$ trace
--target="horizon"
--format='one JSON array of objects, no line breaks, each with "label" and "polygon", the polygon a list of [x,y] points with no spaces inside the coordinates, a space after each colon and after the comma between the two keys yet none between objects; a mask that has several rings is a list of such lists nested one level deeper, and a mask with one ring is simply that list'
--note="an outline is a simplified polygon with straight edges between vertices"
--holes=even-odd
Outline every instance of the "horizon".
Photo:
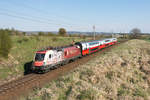
[{"label": "horizon", "polygon": [[29,0],[23,1],[17,0],[9,1],[11,0],[0,1],[0,20],[1,18],[0,28],[12,28],[12,27],[18,30],[25,31],[58,31],[58,29],[62,27],[68,31],[93,32],[93,28],[94,24],[96,28],[96,32],[100,32],[121,33],[129,33],[131,29],[136,28],[137,28],[141,29],[142,33],[150,33],[150,30],[148,26],[150,26],[150,16],[149,12],[150,8],[149,3],[150,5],[150,1],[146,0],[141,0],[143,1],[137,0],[126,0],[122,1],[118,0],[108,1],[102,1],[96,0],[92,1],[82,0],[84,1],[76,0],[77,1],[71,0],[63,0],[59,1],[57,0],[53,1],[45,0],[37,0],[39,1]]}]

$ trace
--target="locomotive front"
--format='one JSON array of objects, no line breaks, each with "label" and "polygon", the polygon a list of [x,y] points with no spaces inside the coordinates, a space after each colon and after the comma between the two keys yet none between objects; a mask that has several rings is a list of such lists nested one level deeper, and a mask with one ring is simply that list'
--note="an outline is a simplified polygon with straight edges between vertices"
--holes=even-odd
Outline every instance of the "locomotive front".
[{"label": "locomotive front", "polygon": [[32,66],[32,70],[35,71],[40,71],[44,70],[44,64],[45,66],[44,58],[45,60],[46,51],[37,51],[35,55],[35,56]]}]

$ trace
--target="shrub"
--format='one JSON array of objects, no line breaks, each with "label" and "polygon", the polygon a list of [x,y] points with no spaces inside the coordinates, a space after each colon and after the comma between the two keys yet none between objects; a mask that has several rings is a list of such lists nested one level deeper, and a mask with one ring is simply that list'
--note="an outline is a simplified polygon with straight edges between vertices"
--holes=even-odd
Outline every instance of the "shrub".
[{"label": "shrub", "polygon": [[144,97],[144,99],[147,95],[147,94],[142,88],[138,88],[134,91],[133,96],[137,96]]},{"label": "shrub", "polygon": [[114,74],[114,72],[112,71],[110,71],[106,73],[105,77],[111,80],[113,78]]},{"label": "shrub", "polygon": [[45,92],[42,97],[42,100],[50,100],[51,97],[50,94]]},{"label": "shrub", "polygon": [[18,43],[22,43],[22,40],[17,40]]},{"label": "shrub", "polygon": [[54,42],[58,40],[58,38],[54,37],[53,36],[52,41],[54,41]]},{"label": "shrub", "polygon": [[68,91],[67,89],[66,93],[67,98],[70,94],[72,90],[72,86],[69,86]]},{"label": "shrub", "polygon": [[3,30],[0,30],[0,56],[5,57],[3,58],[7,58],[12,46],[11,38],[10,37],[8,32]]},{"label": "shrub", "polygon": [[40,41],[40,39],[38,35],[35,35],[35,37],[36,41]]},{"label": "shrub", "polygon": [[23,41],[26,42],[30,39],[27,38],[23,38]]},{"label": "shrub", "polygon": [[65,94],[61,93],[59,96],[58,100],[67,100],[67,98]]},{"label": "shrub", "polygon": [[127,87],[123,86],[125,85],[123,83],[120,87],[119,89],[118,87],[118,91],[117,95],[120,96],[125,96],[129,94],[130,93]]},{"label": "shrub", "polygon": [[46,34],[43,32],[39,32],[38,35],[40,36],[44,36]]},{"label": "shrub", "polygon": [[89,90],[85,90],[81,91],[80,95],[77,96],[77,99],[80,100],[94,100],[95,98],[95,91],[91,89],[87,89]]}]

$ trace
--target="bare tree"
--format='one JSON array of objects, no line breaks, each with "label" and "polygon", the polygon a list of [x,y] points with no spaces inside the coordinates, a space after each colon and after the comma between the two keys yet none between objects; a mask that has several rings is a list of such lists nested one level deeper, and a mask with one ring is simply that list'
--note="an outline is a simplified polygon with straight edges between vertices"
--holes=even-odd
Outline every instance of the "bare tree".
[{"label": "bare tree", "polygon": [[132,38],[136,38],[140,36],[141,32],[142,31],[138,28],[133,28],[130,32]]}]

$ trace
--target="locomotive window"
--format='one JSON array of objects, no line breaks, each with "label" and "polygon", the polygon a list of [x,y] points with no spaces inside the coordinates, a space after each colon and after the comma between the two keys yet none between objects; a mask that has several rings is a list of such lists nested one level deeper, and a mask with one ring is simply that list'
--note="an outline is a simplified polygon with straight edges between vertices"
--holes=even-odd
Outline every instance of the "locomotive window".
[{"label": "locomotive window", "polygon": [[50,53],[49,58],[51,58],[52,57]]},{"label": "locomotive window", "polygon": [[37,53],[35,57],[35,61],[43,61],[45,56],[45,54]]}]

